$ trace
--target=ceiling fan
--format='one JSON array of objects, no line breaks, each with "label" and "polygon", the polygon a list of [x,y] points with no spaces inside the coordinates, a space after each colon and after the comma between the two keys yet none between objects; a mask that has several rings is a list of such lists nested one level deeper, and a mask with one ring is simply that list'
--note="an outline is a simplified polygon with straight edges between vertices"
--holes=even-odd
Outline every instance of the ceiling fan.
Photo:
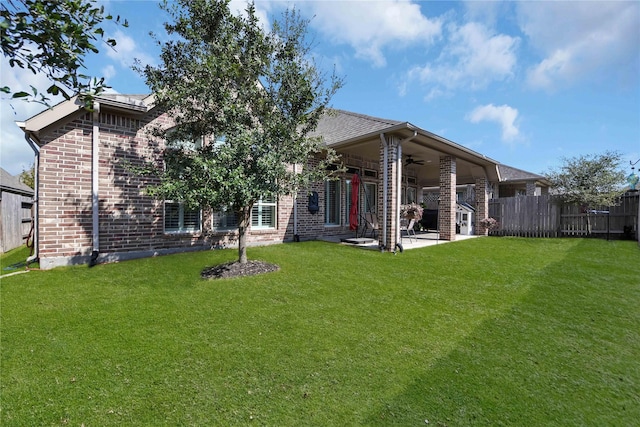
[{"label": "ceiling fan", "polygon": [[413,164],[418,165],[424,165],[424,160],[414,159],[413,159],[412,155],[407,155],[407,159],[406,160],[405,165],[409,165]]}]

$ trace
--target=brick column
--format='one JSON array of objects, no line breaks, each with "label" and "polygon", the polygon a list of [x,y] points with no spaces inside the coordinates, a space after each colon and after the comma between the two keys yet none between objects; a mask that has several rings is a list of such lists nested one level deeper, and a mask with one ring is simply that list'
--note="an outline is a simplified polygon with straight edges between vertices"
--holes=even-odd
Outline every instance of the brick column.
[{"label": "brick column", "polygon": [[487,180],[485,177],[475,178],[475,189],[476,209],[474,221],[475,235],[487,235],[488,231],[486,228],[480,225],[480,221],[489,216],[489,207],[488,202],[489,198]]},{"label": "brick column", "polygon": [[438,226],[440,234],[440,239],[452,241],[456,239],[455,215],[456,213],[456,158],[451,156],[440,156],[440,198],[438,213]]},{"label": "brick column", "polygon": [[[381,247],[386,239],[386,245],[384,249],[389,251],[394,250],[397,242],[397,226],[395,218],[399,215],[397,204],[398,197],[397,190],[398,185],[397,180],[397,149],[399,141],[398,137],[385,135],[385,139],[387,143],[387,163],[384,162],[384,144],[381,139],[380,146],[380,161],[378,195],[378,207],[377,212],[378,222],[380,226],[379,241]],[[385,198],[384,177],[385,171],[387,175],[386,196],[386,201]],[[386,203],[386,213],[384,207]]]},{"label": "brick column", "polygon": [[536,188],[535,181],[527,181],[526,184],[526,195],[529,196],[535,196],[535,192]]}]

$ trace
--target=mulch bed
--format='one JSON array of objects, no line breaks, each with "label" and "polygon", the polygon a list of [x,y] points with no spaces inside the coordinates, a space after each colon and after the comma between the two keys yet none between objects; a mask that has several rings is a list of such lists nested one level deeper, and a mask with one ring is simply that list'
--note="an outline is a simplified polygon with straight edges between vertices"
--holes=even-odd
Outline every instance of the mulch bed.
[{"label": "mulch bed", "polygon": [[200,273],[203,279],[216,279],[249,276],[267,273],[279,270],[279,266],[261,261],[252,261],[248,261],[245,265],[235,261],[207,268]]}]

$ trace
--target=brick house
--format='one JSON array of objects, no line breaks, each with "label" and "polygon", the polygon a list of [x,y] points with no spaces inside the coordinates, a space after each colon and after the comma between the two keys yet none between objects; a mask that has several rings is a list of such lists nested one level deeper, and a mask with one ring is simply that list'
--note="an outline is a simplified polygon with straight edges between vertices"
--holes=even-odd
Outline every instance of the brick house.
[{"label": "brick house", "polygon": [[[236,245],[237,236],[235,217],[224,212],[186,211],[179,201],[154,200],[143,193],[149,179],[132,175],[124,165],[150,160],[161,162],[162,142],[149,137],[148,130],[155,125],[171,126],[169,118],[153,106],[153,95],[102,95],[96,99],[94,111],[89,113],[73,98],[18,124],[25,133],[25,138],[36,154],[36,248],[42,268],[90,262],[106,262],[192,250],[201,250]],[[338,181],[317,182],[294,197],[260,201],[253,209],[246,242],[251,245],[313,239],[349,233],[350,178],[357,172],[362,182],[359,209],[376,215],[380,228],[379,245],[391,251],[400,240],[400,203],[420,201],[424,187],[437,187],[439,196],[438,225],[441,240],[455,240],[456,189],[460,186],[473,186],[476,222],[486,217],[492,184],[501,182],[498,162],[467,148],[406,122],[383,119],[345,111],[336,110],[321,120],[316,131],[340,156],[347,170]],[[318,195],[318,212],[309,211],[309,193]],[[474,228],[476,234],[487,234],[477,222]]]}]

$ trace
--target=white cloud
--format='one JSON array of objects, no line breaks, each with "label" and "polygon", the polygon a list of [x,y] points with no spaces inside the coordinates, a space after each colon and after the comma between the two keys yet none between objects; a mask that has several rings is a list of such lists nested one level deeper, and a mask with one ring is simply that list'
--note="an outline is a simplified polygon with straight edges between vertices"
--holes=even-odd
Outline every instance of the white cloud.
[{"label": "white cloud", "polygon": [[[255,14],[260,24],[266,31],[270,31],[271,23],[269,18],[269,14],[271,10],[271,2],[265,1],[259,1],[254,3],[255,9]],[[230,10],[237,16],[246,16],[246,10],[248,2],[247,0],[231,0],[229,4]]]},{"label": "white cloud", "polygon": [[519,130],[515,122],[518,117],[518,110],[507,105],[496,106],[492,104],[476,107],[466,118],[472,123],[478,123],[484,121],[496,122],[501,125],[502,131],[502,141],[514,141],[519,135]]},{"label": "white cloud", "polygon": [[134,60],[138,59],[143,66],[148,64],[153,66],[156,62],[155,59],[139,48],[135,40],[127,35],[122,30],[117,30],[112,37],[116,40],[117,44],[114,48],[106,48],[105,51],[108,57],[117,62],[123,67],[129,68],[134,64]]},{"label": "white cloud", "polygon": [[107,81],[111,79],[117,74],[114,66],[110,64],[104,67],[103,67],[101,71],[102,75]]},{"label": "white cloud", "polygon": [[356,1],[340,2],[324,1],[301,3],[297,6],[309,10],[314,17],[311,21],[311,26],[322,33],[335,43],[347,44],[353,47],[356,52],[356,57],[370,61],[377,67],[386,66],[386,59],[383,52],[384,49],[417,42],[431,43],[440,36],[442,29],[442,23],[440,19],[431,19],[423,15],[420,9],[420,5],[406,0],[395,0],[393,1]]},{"label": "white cloud", "polygon": [[640,35],[640,2],[522,2],[517,4],[518,20],[522,31],[527,35],[529,43],[543,55],[542,59],[528,70],[528,83],[533,87],[551,89],[584,81],[598,81],[605,75],[611,73],[614,79],[626,83],[637,81],[640,74],[640,51],[637,46]]},{"label": "white cloud", "polygon": [[496,34],[481,23],[471,22],[462,26],[450,25],[448,29],[450,35],[447,43],[440,56],[434,63],[412,68],[407,74],[408,79],[412,80],[416,79],[424,85],[435,85],[437,89],[431,89],[431,93],[444,93],[443,88],[450,91],[464,87],[472,89],[481,89],[494,81],[501,81],[512,77],[517,63],[516,51],[520,39],[503,34]]},{"label": "white cloud", "polygon": [[[28,119],[46,108],[41,104],[19,100],[11,100],[9,95],[3,95],[0,99],[0,166],[13,175],[19,174],[23,169],[28,169],[34,160],[34,153],[25,141],[23,133],[15,122]],[[34,74],[27,70],[9,66],[7,59],[3,57],[0,61],[0,75],[2,75],[2,86],[8,86],[15,92],[20,90],[31,91],[31,85],[44,92],[52,83],[41,74]],[[59,97],[52,97],[50,102],[53,106],[63,98]]]}]

